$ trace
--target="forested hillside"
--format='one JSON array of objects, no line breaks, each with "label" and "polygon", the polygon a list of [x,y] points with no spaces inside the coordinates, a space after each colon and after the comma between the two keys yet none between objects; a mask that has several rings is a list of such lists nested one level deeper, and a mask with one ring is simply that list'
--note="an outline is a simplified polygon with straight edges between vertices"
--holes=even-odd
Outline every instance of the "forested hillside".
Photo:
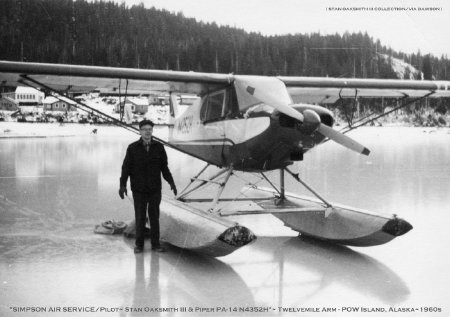
[{"label": "forested hillside", "polygon": [[[423,72],[426,79],[450,79],[450,62],[447,58],[423,55],[419,52],[410,55],[393,51],[367,34],[322,35],[318,34],[302,34],[278,36],[265,36],[230,27],[220,27],[215,24],[206,24],[184,16],[153,8],[147,9],[143,5],[130,7],[112,2],[101,1],[89,2],[82,0],[2,0],[0,4],[0,59],[97,65],[228,73],[279,75],[385,78],[398,78],[388,63],[390,58],[400,58]],[[407,72],[406,76],[416,78],[421,76]],[[379,57],[388,55],[388,59]]]}]

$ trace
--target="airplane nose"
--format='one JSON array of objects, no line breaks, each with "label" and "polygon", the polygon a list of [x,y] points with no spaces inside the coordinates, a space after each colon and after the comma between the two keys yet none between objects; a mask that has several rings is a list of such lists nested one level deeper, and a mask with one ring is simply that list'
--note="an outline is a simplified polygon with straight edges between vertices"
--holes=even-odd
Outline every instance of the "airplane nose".
[{"label": "airplane nose", "polygon": [[413,226],[408,222],[407,221],[400,218],[395,217],[387,222],[383,227],[382,230],[383,231],[394,236],[400,236],[406,233],[412,229],[413,229]]},{"label": "airplane nose", "polygon": [[304,120],[303,123],[299,126],[299,130],[303,133],[310,134],[317,130],[321,124],[321,120],[319,115],[315,111],[308,109],[307,109],[303,111]]}]

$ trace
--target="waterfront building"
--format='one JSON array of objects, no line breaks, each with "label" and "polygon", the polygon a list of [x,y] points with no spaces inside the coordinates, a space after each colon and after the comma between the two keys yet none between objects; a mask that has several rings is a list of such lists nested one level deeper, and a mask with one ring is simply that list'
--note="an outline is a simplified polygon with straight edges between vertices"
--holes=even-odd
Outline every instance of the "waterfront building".
[{"label": "waterfront building", "polygon": [[75,111],[78,109],[75,107],[76,103],[75,102],[69,99],[62,97],[59,99],[53,96],[47,96],[43,102],[44,107],[44,111],[49,112],[70,112]]},{"label": "waterfront building", "polygon": [[0,104],[0,109],[7,110],[16,110],[20,109],[24,113],[35,112],[39,111],[42,107],[44,98],[45,97],[44,93],[32,87],[18,86],[14,92],[8,92],[2,93],[2,96]]}]

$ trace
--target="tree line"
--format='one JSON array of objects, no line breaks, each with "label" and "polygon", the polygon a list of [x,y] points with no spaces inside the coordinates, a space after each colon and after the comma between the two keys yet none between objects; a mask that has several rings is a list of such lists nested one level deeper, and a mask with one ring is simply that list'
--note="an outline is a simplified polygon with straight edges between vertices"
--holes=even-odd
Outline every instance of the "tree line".
[{"label": "tree line", "polygon": [[[142,4],[130,7],[110,1],[62,0],[2,0],[0,14],[0,58],[6,60],[21,60],[26,61],[143,68],[245,74],[313,76],[378,78],[398,78],[383,55],[404,60],[423,72],[425,79],[450,79],[450,62],[446,56],[438,57],[419,53],[407,54],[395,51],[364,33],[353,33],[322,35],[318,33],[266,36],[232,27],[200,22],[165,10],[146,8]],[[417,74],[406,73],[405,76],[419,79]]]}]

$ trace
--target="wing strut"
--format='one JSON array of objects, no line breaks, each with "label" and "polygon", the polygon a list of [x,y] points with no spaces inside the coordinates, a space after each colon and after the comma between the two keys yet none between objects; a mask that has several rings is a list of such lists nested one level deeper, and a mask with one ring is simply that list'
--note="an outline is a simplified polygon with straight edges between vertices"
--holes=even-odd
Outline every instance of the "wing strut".
[{"label": "wing strut", "polygon": [[125,95],[123,99],[124,99],[123,104],[121,102],[122,98],[121,87],[122,78],[119,78],[119,101],[120,117],[120,121],[123,122],[123,119],[125,111],[125,104],[127,99],[128,85],[128,79],[126,79]]},{"label": "wing strut", "polygon": [[[35,88],[37,88],[25,82],[25,80],[29,81],[42,88],[55,93],[59,95],[64,95],[64,97],[76,103],[75,107],[84,111],[88,111],[85,109],[88,109],[99,116],[102,116],[114,124],[137,134],[139,134],[139,129],[130,124],[127,124],[121,121],[83,103],[68,96],[66,96],[61,92],[50,87],[26,75],[21,75],[22,79],[20,82],[28,86]],[[194,153],[185,151],[157,137],[153,136],[154,139],[164,145],[183,153],[196,158],[203,161],[205,160]],[[61,100],[58,96],[57,98]]]},{"label": "wing strut", "polygon": [[[68,99],[76,103],[75,107],[84,111],[88,112],[86,109],[97,114],[97,115],[105,118],[115,124],[126,129],[135,133],[139,134],[139,130],[135,127],[131,125],[125,123],[96,109],[91,107],[86,104],[81,102],[63,94],[63,93],[43,84],[36,80],[26,75],[20,75],[25,80],[21,80],[20,82],[29,86],[34,87],[26,83],[25,81],[29,81],[45,89],[53,92],[59,95],[54,97],[63,100],[59,96],[64,95],[64,98]],[[160,139],[154,138],[156,139],[164,144],[164,142],[159,140]]]},{"label": "wing strut", "polygon": [[[416,102],[426,98],[434,94],[436,92],[434,91],[430,91],[430,92],[423,96],[422,96],[415,98],[396,107],[371,119],[364,121],[361,123],[354,125],[347,125],[347,127],[343,128],[340,132],[344,134],[350,131],[360,127],[366,125],[387,115],[398,110],[403,108]],[[408,96],[404,96],[404,97],[399,100],[402,100],[408,98]],[[363,117],[363,119],[356,121],[359,122],[365,119]],[[369,117],[371,116],[370,114]]]},{"label": "wing strut", "polygon": [[[347,121],[347,125],[352,128],[354,116],[354,105],[353,103],[350,107],[350,110],[348,110],[348,108],[345,104],[344,98],[342,97],[341,93],[344,88],[341,88],[338,94],[339,98],[338,102],[339,101],[340,101],[342,106],[344,115]],[[356,104],[358,103],[357,96],[358,98],[358,89],[355,89],[355,95],[353,99]]]}]

